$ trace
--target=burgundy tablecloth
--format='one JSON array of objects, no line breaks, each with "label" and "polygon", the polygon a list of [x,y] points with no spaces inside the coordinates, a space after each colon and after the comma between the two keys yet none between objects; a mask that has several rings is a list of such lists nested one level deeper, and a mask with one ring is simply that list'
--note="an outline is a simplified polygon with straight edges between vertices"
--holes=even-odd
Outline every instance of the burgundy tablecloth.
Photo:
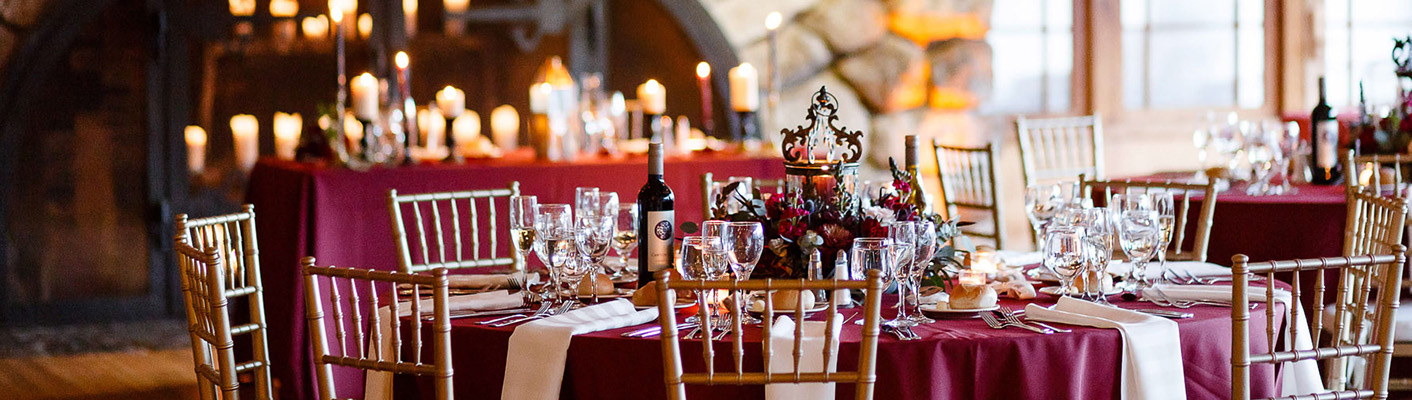
[{"label": "burgundy tablecloth", "polygon": [[[1075,332],[1043,335],[1020,329],[993,330],[979,319],[948,319],[913,329],[924,339],[903,342],[885,333],[878,346],[876,399],[1120,399],[1121,336],[1117,330],[1066,326]],[[574,336],[569,350],[561,399],[617,399],[662,398],[665,394],[658,338],[632,339],[619,337],[637,326]],[[1230,395],[1230,308],[1199,306],[1187,310],[1197,317],[1178,321],[1188,399],[1225,399]],[[508,340],[514,328],[489,328],[473,324],[475,319],[453,320],[452,341],[455,392],[458,398],[498,398],[502,387]],[[689,399],[764,399],[762,386],[688,386]],[[843,332],[839,365],[840,370],[854,370],[862,327],[847,323]],[[1273,367],[1263,366],[1251,371],[1254,396],[1273,396],[1276,384]],[[747,328],[746,367],[757,372],[763,365],[759,357],[759,328]],[[682,342],[684,368],[688,371],[703,371],[700,341]],[[1266,352],[1264,318],[1251,318],[1251,351]],[[404,379],[398,385],[399,398],[422,397],[410,392],[431,393],[424,382],[416,386]],[[719,343],[716,350],[718,370],[728,370],[732,364],[729,346]],[[852,385],[840,385],[838,399],[851,398]],[[1148,303],[1118,302],[1121,306],[1135,308],[1156,307]],[[1001,304],[1022,310],[1025,301],[1004,300]],[[1036,302],[1051,306],[1056,298],[1043,294]],[[1251,315],[1264,315],[1263,305]],[[359,392],[352,382],[347,390]],[[857,310],[843,310],[849,316]]]},{"label": "burgundy tablecloth", "polygon": [[[572,203],[576,186],[595,186],[620,193],[621,201],[635,201],[636,193],[646,179],[646,157],[612,158],[592,158],[570,163],[538,162],[522,151],[499,160],[475,160],[462,165],[427,165],[399,168],[379,168],[364,172],[268,159],[261,160],[251,174],[246,201],[255,205],[261,250],[260,257],[269,325],[269,346],[272,354],[279,354],[271,372],[281,383],[281,397],[289,399],[312,398],[312,375],[305,326],[299,258],[311,255],[321,264],[390,270],[396,268],[394,243],[392,238],[386,198],[389,189],[413,193],[505,187],[511,181],[519,181],[521,193],[539,196],[540,202]],[[783,177],[783,167],[778,157],[753,158],[721,154],[703,154],[666,160],[666,178],[676,194],[678,221],[700,221],[701,175],[707,171],[722,176],[749,176],[778,179]]]}]

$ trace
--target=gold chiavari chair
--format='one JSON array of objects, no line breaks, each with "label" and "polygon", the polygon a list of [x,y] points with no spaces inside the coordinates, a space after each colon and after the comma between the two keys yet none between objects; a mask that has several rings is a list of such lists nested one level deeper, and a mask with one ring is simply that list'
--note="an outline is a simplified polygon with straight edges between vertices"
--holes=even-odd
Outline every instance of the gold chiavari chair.
[{"label": "gold chiavari chair", "polygon": [[[1110,199],[1112,194],[1123,193],[1172,193],[1174,201],[1174,220],[1171,244],[1167,253],[1167,260],[1180,261],[1206,261],[1209,241],[1218,194],[1213,181],[1203,184],[1193,184],[1165,182],[1088,180],[1086,176],[1081,176],[1080,192],[1087,198],[1093,198],[1101,195],[1103,199]],[[1188,241],[1187,228],[1190,224],[1192,196],[1202,196],[1200,207],[1196,216],[1196,225],[1191,234],[1191,247],[1185,250],[1182,245]]]},{"label": "gold chiavari chair", "polygon": [[[1389,166],[1393,169],[1395,178],[1393,182],[1379,182],[1383,184],[1396,184],[1395,188],[1401,188],[1405,183],[1402,178],[1407,175],[1408,164],[1412,164],[1412,158],[1405,157],[1401,154],[1355,155],[1350,149],[1342,160],[1345,171],[1349,171],[1345,179],[1349,182],[1358,183],[1362,173],[1370,163],[1380,168]],[[1370,183],[1381,181],[1381,175],[1378,170],[1373,170]]]},{"label": "gold chiavari chair", "polygon": [[[203,382],[200,389],[204,398],[215,398],[217,390],[228,396],[238,387],[238,373],[252,374],[256,397],[260,399],[270,399],[272,395],[272,380],[270,376],[265,314],[253,206],[246,204],[239,213],[192,219],[185,214],[177,215],[175,244],[198,379]],[[246,298],[250,322],[233,326],[230,314],[230,299]],[[238,363],[234,361],[234,336],[249,335],[253,360]]]},{"label": "gold chiavari chair", "polygon": [[[350,367],[363,370],[429,376],[435,380],[436,399],[453,399],[448,288],[445,268],[437,268],[422,274],[335,267],[318,267],[313,256],[302,259],[306,300],[306,315],[312,346],[320,398],[326,400],[337,398],[332,366]],[[409,285],[413,292],[410,298],[418,299],[424,287],[432,290],[432,363],[424,362],[421,316],[424,308],[421,301],[408,301],[411,314],[409,343],[404,343],[400,319],[403,307],[398,300],[395,288],[399,285]],[[325,292],[332,312],[334,340],[328,337],[328,325],[325,320]],[[390,329],[385,333],[379,328],[384,324],[377,309],[384,303],[391,308],[387,314]],[[390,340],[391,354],[384,354],[383,340]],[[380,303],[379,292],[386,295]],[[367,311],[368,319],[364,319],[363,309]]]},{"label": "gold chiavari chair", "polygon": [[[519,184],[516,180],[502,189],[493,189],[399,195],[395,188],[389,191],[388,204],[398,256],[399,271],[413,273],[439,268],[455,269],[462,268],[510,266],[517,271],[525,267],[512,250],[505,256],[499,256],[500,237],[509,237],[509,222],[501,220],[496,198],[505,198],[503,207],[508,211],[508,197],[519,195]],[[408,236],[408,223],[404,219],[404,212],[412,214],[411,226],[415,237],[415,246]],[[490,231],[483,234],[480,205],[483,201],[488,217],[484,219]],[[488,257],[482,257],[482,236],[488,236]],[[464,235],[469,241],[469,246],[465,245]]]},{"label": "gold chiavari chair", "polygon": [[[1390,196],[1383,196],[1379,183],[1375,180],[1370,186],[1349,185],[1346,190],[1347,218],[1342,256],[1350,256],[1362,254],[1391,255],[1400,250],[1406,231],[1406,223],[1409,213],[1409,200],[1399,191]],[[1361,380],[1357,370],[1350,370],[1336,360],[1329,368],[1327,380],[1330,385],[1341,385],[1351,380]],[[1412,357],[1412,342],[1398,341],[1392,357]],[[1412,389],[1412,379],[1392,379],[1389,384],[1397,390]],[[1334,310],[1327,306],[1324,311],[1325,318],[1331,318]],[[1406,277],[1402,276],[1403,287],[1407,287]],[[1397,335],[1395,323],[1394,336],[1407,336],[1408,334]],[[1394,320],[1408,318],[1403,316]]]},{"label": "gold chiavari chair", "polygon": [[[724,385],[758,385],[776,383],[856,383],[855,400],[871,399],[875,380],[876,349],[879,332],[881,297],[883,286],[878,270],[870,270],[863,281],[817,280],[781,280],[713,281],[695,280],[673,281],[665,271],[657,273],[658,299],[672,299],[672,290],[692,290],[705,291],[728,290],[739,295],[742,291],[795,292],[825,290],[830,294],[839,289],[855,289],[864,291],[862,336],[856,371],[828,372],[827,367],[838,351],[833,331],[827,328],[838,318],[836,302],[829,301],[825,311],[823,356],[821,372],[802,372],[800,367],[803,350],[804,324],[795,323],[792,357],[793,367],[789,372],[767,372],[773,357],[771,330],[775,322],[773,296],[765,296],[762,314],[762,357],[766,372],[745,372],[743,365],[745,351],[742,335],[734,335],[731,346],[734,363],[734,371],[716,372],[714,346],[710,333],[702,335],[703,360],[706,367],[704,372],[684,373],[673,300],[659,301],[659,322],[662,328],[661,342],[668,398],[675,400],[685,399],[685,384]],[[711,328],[704,301],[698,295],[698,318],[705,322],[702,330],[709,333]],[[731,313],[729,329],[741,333],[743,313]],[[788,313],[794,321],[804,321],[805,315],[802,306]]]},{"label": "gold chiavari chair", "polygon": [[1015,121],[1019,141],[1025,186],[1070,179],[1081,174],[1100,179],[1104,177],[1104,151],[1101,116],[1097,114],[1089,116],[1041,119],[1028,119],[1022,116]]},{"label": "gold chiavari chair", "polygon": [[[1390,363],[1394,348],[1393,339],[1394,315],[1399,304],[1400,278],[1405,261],[1405,247],[1397,245],[1393,255],[1373,255],[1249,263],[1247,256],[1240,254],[1233,256],[1232,359],[1232,399],[1249,399],[1251,395],[1249,383],[1252,364],[1280,364],[1305,360],[1342,360],[1339,365],[1356,365],[1347,361],[1355,357],[1367,361],[1359,364],[1367,379],[1363,384],[1347,385],[1335,381],[1327,388],[1332,392],[1298,397],[1310,399],[1387,398]],[[1313,318],[1312,344],[1323,343],[1320,336],[1326,328],[1330,330],[1329,344],[1325,347],[1276,351],[1274,344],[1280,340],[1276,332],[1282,318],[1289,316],[1290,323],[1283,324],[1292,338],[1295,326],[1305,320],[1293,303],[1285,313],[1277,315],[1272,307],[1266,307],[1266,332],[1270,350],[1261,354],[1250,354],[1249,310],[1251,274],[1264,274],[1267,282],[1275,282],[1275,273],[1293,273],[1291,295],[1294,302],[1301,298],[1300,272],[1314,272],[1314,299],[1321,303],[1327,289],[1336,291],[1334,327],[1325,327],[1323,318]],[[1325,270],[1337,270],[1339,278],[1331,289],[1326,281]],[[1275,299],[1275,285],[1265,285],[1265,299]],[[1372,323],[1355,323],[1366,320]]]},{"label": "gold chiavari chair", "polygon": [[[715,205],[715,196],[729,181],[715,181],[713,174],[709,172],[702,174],[702,206],[703,216],[709,218],[713,215],[712,209]],[[784,179],[771,179],[751,178],[751,189],[760,190],[764,193],[772,190],[782,190],[785,186]]]},{"label": "gold chiavari chair", "polygon": [[938,177],[942,190],[942,196],[948,218],[954,218],[963,209],[985,213],[994,226],[989,230],[977,230],[974,225],[962,228],[963,232],[970,236],[991,239],[997,249],[1004,249],[1003,241],[1005,234],[998,182],[996,171],[996,157],[993,144],[989,143],[983,147],[977,148],[947,146],[934,139],[933,144],[937,165]]}]

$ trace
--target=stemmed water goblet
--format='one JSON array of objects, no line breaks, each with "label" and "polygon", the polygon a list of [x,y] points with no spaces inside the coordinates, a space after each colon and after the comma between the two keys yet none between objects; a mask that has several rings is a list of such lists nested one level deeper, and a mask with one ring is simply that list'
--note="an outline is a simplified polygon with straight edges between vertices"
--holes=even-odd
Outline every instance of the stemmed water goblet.
[{"label": "stemmed water goblet", "polygon": [[1058,277],[1061,284],[1060,293],[1061,298],[1070,296],[1073,280],[1084,271],[1087,264],[1087,255],[1085,239],[1085,230],[1078,226],[1053,226],[1046,229],[1042,242],[1041,251],[1043,255],[1043,266]]},{"label": "stemmed water goblet", "polygon": [[915,250],[917,238],[916,223],[911,221],[900,221],[889,224],[888,229],[889,238],[893,243],[894,258],[891,267],[883,270],[885,277],[896,284],[899,297],[897,304],[896,317],[883,323],[892,326],[911,326],[916,324],[908,319],[905,308],[908,285],[906,283],[916,256]]},{"label": "stemmed water goblet", "polygon": [[[616,229],[614,229],[616,218],[612,216],[604,215],[600,216],[586,216],[579,219],[577,227],[574,232],[575,243],[579,252],[585,256],[590,262],[586,267],[593,280],[591,295],[593,303],[598,303],[597,277],[601,270],[602,262],[606,256]],[[577,284],[573,288],[577,289]]]},{"label": "stemmed water goblet", "polygon": [[1252,181],[1246,191],[1248,195],[1264,195],[1269,194],[1270,190],[1269,182],[1270,174],[1281,155],[1278,150],[1276,140],[1266,129],[1266,125],[1262,124],[1260,129],[1252,129],[1246,137],[1245,150],[1245,155],[1252,169]]},{"label": "stemmed water goblet", "polygon": [[[731,222],[725,225],[722,235],[722,244],[727,254],[729,263],[737,281],[743,281],[749,279],[764,250],[764,243],[763,226],[758,222]],[[732,296],[735,301],[735,306],[737,310],[741,309],[741,295],[737,293]],[[758,319],[751,317],[742,320],[746,323],[759,323]]]},{"label": "stemmed water goblet", "polygon": [[917,323],[930,323],[935,321],[924,316],[920,309],[920,280],[930,266],[937,249],[937,235],[935,223],[929,220],[922,219],[916,222],[916,239],[914,260],[907,276],[907,282],[910,287],[910,295],[905,300],[909,309],[907,316],[908,320]]},{"label": "stemmed water goblet", "polygon": [[1300,131],[1298,122],[1290,121],[1285,124],[1284,130],[1280,140],[1280,149],[1282,156],[1279,160],[1278,167],[1282,177],[1280,188],[1280,194],[1294,194],[1298,190],[1292,187],[1291,188],[1292,176],[1298,172],[1292,170],[1292,160],[1300,155],[1301,147]]},{"label": "stemmed water goblet", "polygon": [[613,238],[612,246],[620,258],[621,265],[614,273],[613,278],[622,277],[626,272],[632,270],[628,264],[628,260],[637,245],[638,212],[637,203],[624,203],[619,205],[615,212],[616,220],[616,231]]},{"label": "stemmed water goblet", "polygon": [[548,283],[544,286],[550,299],[558,299],[562,281],[559,276],[559,269],[555,266],[556,262],[563,262],[563,258],[567,256],[558,246],[560,241],[572,248],[572,239],[573,221],[571,213],[571,207],[567,204],[540,204],[535,206],[536,214],[535,224],[534,249],[549,273],[550,278]]},{"label": "stemmed water goblet", "polygon": [[598,206],[599,202],[599,188],[595,187],[575,187],[574,217],[581,217],[585,215],[589,215],[596,214],[599,210]]},{"label": "stemmed water goblet", "polygon": [[[720,237],[702,236],[690,236],[683,239],[678,258],[678,271],[682,273],[684,279],[697,280],[721,280],[728,270],[725,251],[722,247]],[[710,293],[705,293],[698,291],[697,296],[705,299],[708,309],[708,315],[714,321],[715,312],[714,291]]]},{"label": "stemmed water goblet", "polygon": [[1057,215],[1062,206],[1062,197],[1060,187],[1056,185],[1033,185],[1026,188],[1025,202],[1026,212],[1037,237],[1041,237],[1044,226]]},{"label": "stemmed water goblet", "polygon": [[1122,212],[1118,225],[1118,229],[1120,246],[1132,267],[1124,283],[1124,287],[1126,291],[1137,293],[1148,286],[1146,268],[1147,264],[1155,255],[1160,243],[1160,230],[1157,212],[1150,210],[1127,210]]},{"label": "stemmed water goblet", "polygon": [[1077,221],[1076,226],[1082,227],[1085,232],[1084,238],[1086,247],[1086,268],[1083,273],[1087,284],[1080,288],[1088,300],[1103,304],[1107,303],[1103,282],[1107,274],[1106,269],[1112,257],[1113,249],[1113,236],[1112,214],[1108,208],[1091,208],[1083,211]]}]

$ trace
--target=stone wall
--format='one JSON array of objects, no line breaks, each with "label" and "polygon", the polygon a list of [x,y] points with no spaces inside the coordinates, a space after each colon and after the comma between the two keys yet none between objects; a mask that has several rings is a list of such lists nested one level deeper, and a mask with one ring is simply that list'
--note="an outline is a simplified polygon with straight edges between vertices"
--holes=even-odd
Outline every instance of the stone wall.
[{"label": "stone wall", "polygon": [[[863,171],[865,179],[885,176],[888,157],[901,158],[904,135],[921,134],[924,143],[935,137],[945,140],[983,135],[982,121],[974,114],[975,106],[989,95],[991,84],[991,52],[984,38],[991,11],[991,0],[702,0],[704,4],[743,59],[765,72],[768,53],[764,20],[771,11],[779,11],[785,19],[778,32],[780,75],[782,83],[781,105],[774,115],[781,120],[769,132],[802,123],[811,93],[824,84],[841,101],[840,120],[846,127],[865,131],[867,156]],[[931,169],[930,155],[922,159],[924,168]]]}]

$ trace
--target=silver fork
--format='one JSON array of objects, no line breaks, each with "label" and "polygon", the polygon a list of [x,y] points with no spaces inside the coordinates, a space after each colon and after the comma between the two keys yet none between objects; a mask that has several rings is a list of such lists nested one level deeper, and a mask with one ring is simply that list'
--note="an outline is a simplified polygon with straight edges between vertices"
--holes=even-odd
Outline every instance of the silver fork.
[{"label": "silver fork", "polygon": [[1001,306],[998,310],[1003,317],[1008,321],[1015,324],[1028,324],[1033,325],[1051,332],[1061,332],[1068,333],[1072,330],[1054,328],[1045,324],[1034,322],[1020,321],[1017,312],[1005,306]]},{"label": "silver fork", "polygon": [[1003,329],[1007,326],[996,319],[994,315],[983,311],[980,315],[982,320],[988,325],[994,329]]},{"label": "silver fork", "polygon": [[1151,301],[1155,304],[1183,309],[1190,308],[1196,304],[1194,302],[1179,300],[1173,300],[1166,296],[1167,295],[1154,285],[1150,287],[1151,291],[1152,297],[1144,296],[1144,299]]},{"label": "silver fork", "polygon": [[524,318],[506,321],[489,325],[493,327],[502,327],[525,322],[531,321],[548,317],[564,313],[575,304],[571,301],[567,301],[555,308],[551,308],[547,312],[534,314]]},{"label": "silver fork", "polygon": [[479,325],[489,325],[509,320],[522,318],[543,313],[548,312],[552,304],[548,302],[542,302],[539,308],[532,313],[526,314],[517,314],[489,320],[476,322]]}]

